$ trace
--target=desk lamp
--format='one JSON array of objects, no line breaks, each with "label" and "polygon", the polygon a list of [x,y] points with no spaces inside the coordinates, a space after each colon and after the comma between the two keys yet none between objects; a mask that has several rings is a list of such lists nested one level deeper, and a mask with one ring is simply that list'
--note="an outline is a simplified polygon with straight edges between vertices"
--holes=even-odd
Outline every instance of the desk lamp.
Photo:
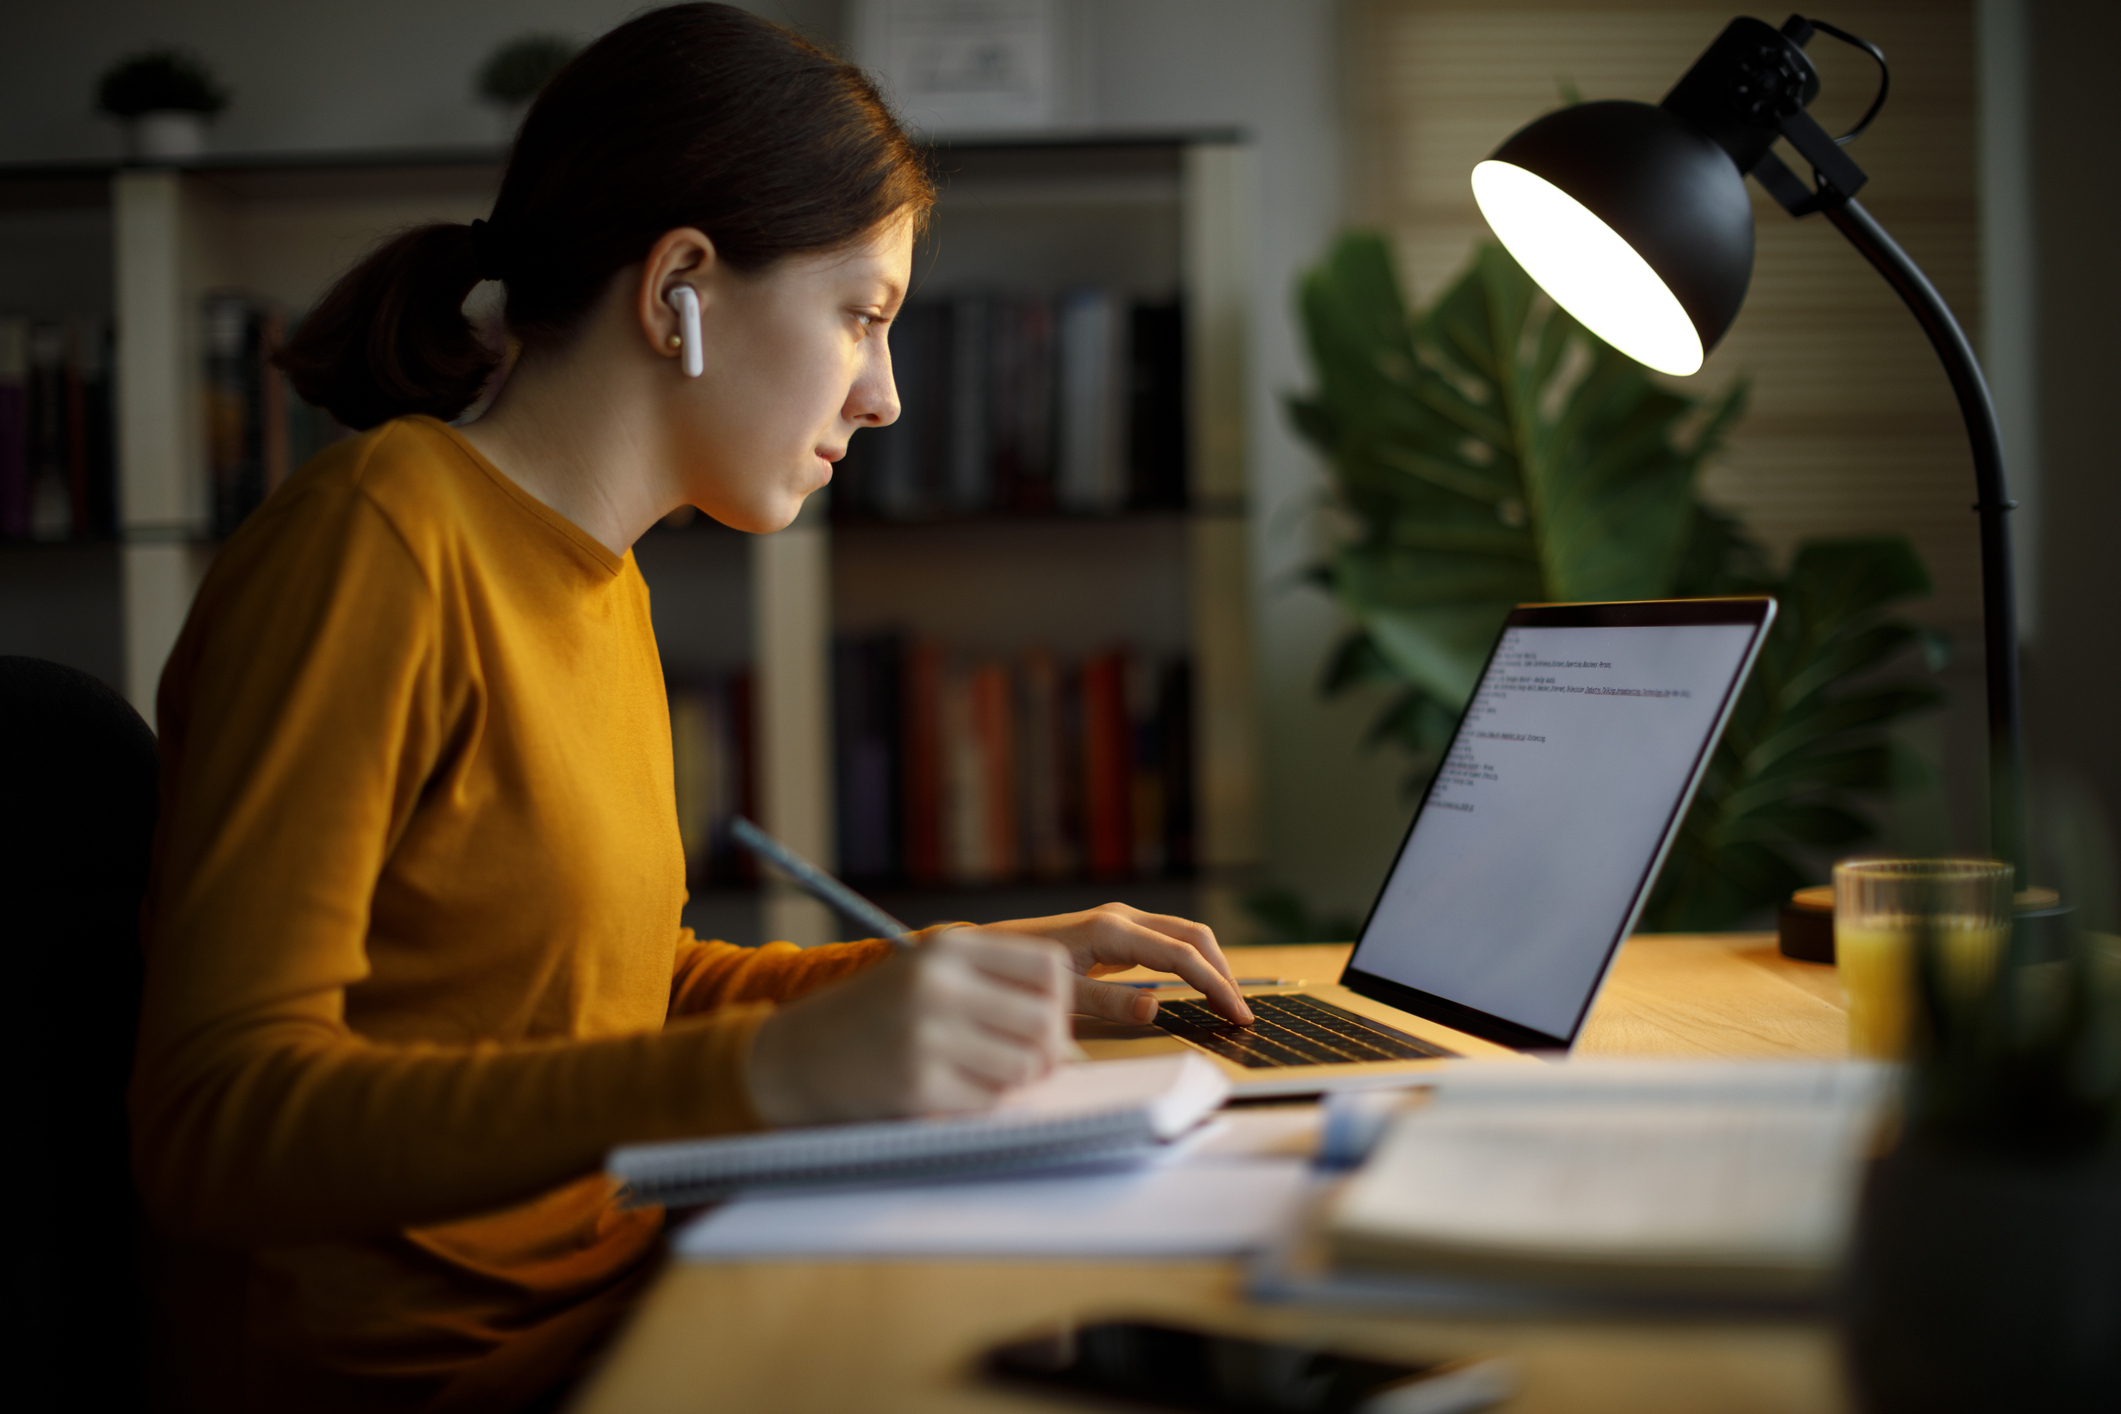
[{"label": "desk lamp", "polygon": [[[1692,375],[1729,327],[1745,297],[1754,254],[1753,217],[1744,182],[1749,175],[1795,218],[1821,213],[1870,261],[1909,306],[1945,365],[1972,443],[1979,520],[1990,753],[1990,850],[2015,867],[2022,890],[2026,866],[2018,665],[2005,471],[1999,431],[1986,382],[1960,325],[1926,276],[1854,198],[1868,178],[1842,149],[1873,121],[1888,95],[1889,71],[1880,48],[1823,22],[1793,15],[1779,30],[1755,18],[1734,18],[1659,104],[1620,101],[1584,102],[1546,115],[1514,134],[1471,173],[1476,201],[1499,240],[1557,304],[1605,341],[1654,370]],[[1877,63],[1880,83],[1869,109],[1848,133],[1831,137],[1805,110],[1819,92],[1819,77],[1804,48],[1819,32],[1861,49]],[[1809,186],[1770,149],[1784,138],[1814,174]]]}]

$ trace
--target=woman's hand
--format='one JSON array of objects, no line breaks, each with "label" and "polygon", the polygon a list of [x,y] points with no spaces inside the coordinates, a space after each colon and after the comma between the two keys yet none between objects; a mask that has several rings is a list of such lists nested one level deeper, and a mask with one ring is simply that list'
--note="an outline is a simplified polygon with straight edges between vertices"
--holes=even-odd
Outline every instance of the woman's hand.
[{"label": "woman's hand", "polygon": [[955,929],[779,1009],[759,1028],[750,1054],[747,1081],[754,1108],[770,1125],[783,1126],[976,1110],[990,1106],[1004,1090],[1044,1076],[1072,1050],[1068,1014],[1074,997],[1069,953],[1055,943],[992,929]]},{"label": "woman's hand", "polygon": [[1157,1000],[1143,990],[1090,979],[1138,966],[1175,974],[1203,993],[1213,1009],[1237,1024],[1250,1024],[1254,1016],[1236,987],[1234,974],[1209,927],[1177,917],[1147,913],[1124,904],[1110,903],[1083,912],[991,924],[992,929],[1049,939],[1065,948],[1075,974],[1073,1008],[1080,1013],[1118,1022],[1146,1023],[1155,1019]]}]

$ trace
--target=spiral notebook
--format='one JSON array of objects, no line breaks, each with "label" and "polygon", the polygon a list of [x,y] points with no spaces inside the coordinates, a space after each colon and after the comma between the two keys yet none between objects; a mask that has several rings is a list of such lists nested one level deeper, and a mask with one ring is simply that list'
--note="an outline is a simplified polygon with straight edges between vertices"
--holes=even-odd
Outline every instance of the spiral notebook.
[{"label": "spiral notebook", "polygon": [[1189,1053],[1063,1066],[1042,1080],[1008,1094],[994,1109],[972,1116],[825,1126],[773,1133],[624,1147],[610,1153],[606,1171],[622,1184],[622,1201],[631,1206],[695,1204],[747,1189],[892,1181],[938,1176],[1026,1171],[1148,1156],[1213,1113],[1229,1095],[1229,1082],[1211,1062]]}]

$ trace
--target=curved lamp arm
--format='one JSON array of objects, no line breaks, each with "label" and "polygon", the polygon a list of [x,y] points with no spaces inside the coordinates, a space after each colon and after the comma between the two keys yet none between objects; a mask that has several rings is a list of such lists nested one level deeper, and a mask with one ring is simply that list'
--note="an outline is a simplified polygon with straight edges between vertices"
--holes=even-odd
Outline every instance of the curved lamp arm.
[{"label": "curved lamp arm", "polygon": [[2028,883],[2018,651],[2012,560],[2007,518],[2016,503],[2009,498],[2000,431],[1989,390],[1969,341],[1940,294],[1910,258],[1860,204],[1852,199],[1824,207],[1823,213],[1887,280],[1910,308],[1944,364],[1965,423],[1973,457],[1981,560],[1990,762],[1989,805],[1991,850],[2016,868],[2020,889]]}]

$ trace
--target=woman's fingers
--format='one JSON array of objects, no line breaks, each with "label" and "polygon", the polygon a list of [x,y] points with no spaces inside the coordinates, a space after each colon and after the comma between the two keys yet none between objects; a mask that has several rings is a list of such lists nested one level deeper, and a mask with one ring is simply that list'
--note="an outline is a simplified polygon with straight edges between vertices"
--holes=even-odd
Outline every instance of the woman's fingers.
[{"label": "woman's fingers", "polygon": [[[1250,1024],[1253,1015],[1236,987],[1233,969],[1209,927],[1183,918],[1147,913],[1124,904],[1113,903],[1080,913],[994,925],[995,930],[1034,935],[1056,941],[1066,948],[1075,972],[1089,978],[1138,966],[1174,973],[1202,992],[1216,1011],[1238,1024]],[[1115,1006],[1109,994],[1087,994],[1077,990],[1078,1004],[1085,995],[1102,996],[1101,1009]],[[1112,1012],[1102,1009],[1092,1014],[1109,1016]]]},{"label": "woman's fingers", "polygon": [[1231,977],[1216,968],[1197,949],[1143,929],[1143,936],[1135,941],[1136,959],[1141,965],[1177,975],[1202,993],[1211,1006],[1224,1017],[1239,1024],[1250,1024],[1254,1018],[1251,1010]]},{"label": "woman's fingers", "polygon": [[1125,1024],[1148,1024],[1154,1020],[1158,1009],[1156,999],[1145,990],[1079,976],[1075,981],[1074,994],[1076,1013]]},{"label": "woman's fingers", "polygon": [[937,1030],[928,1049],[935,1058],[946,1062],[975,1084],[997,1093],[1044,1077],[1059,1061],[1048,1047],[972,1023]]},{"label": "woman's fingers", "polygon": [[748,1060],[747,1083],[755,1108],[769,1123],[786,1125],[977,1109],[990,1105],[1007,1089],[1044,1076],[1068,1054],[1073,976],[1062,948],[1043,940],[961,929],[779,1008],[758,1031]]},{"label": "woman's fingers", "polygon": [[1203,924],[1175,916],[1150,914],[1124,905],[1106,905],[1107,908],[1124,909],[1127,920],[1196,949],[1214,967],[1234,983],[1236,974],[1210,928]]},{"label": "woman's fingers", "polygon": [[941,935],[931,946],[938,955],[965,964],[992,978],[1041,995],[1065,995],[1064,981],[1068,973],[1068,958],[1064,949],[1048,939],[994,929],[956,929]]}]

